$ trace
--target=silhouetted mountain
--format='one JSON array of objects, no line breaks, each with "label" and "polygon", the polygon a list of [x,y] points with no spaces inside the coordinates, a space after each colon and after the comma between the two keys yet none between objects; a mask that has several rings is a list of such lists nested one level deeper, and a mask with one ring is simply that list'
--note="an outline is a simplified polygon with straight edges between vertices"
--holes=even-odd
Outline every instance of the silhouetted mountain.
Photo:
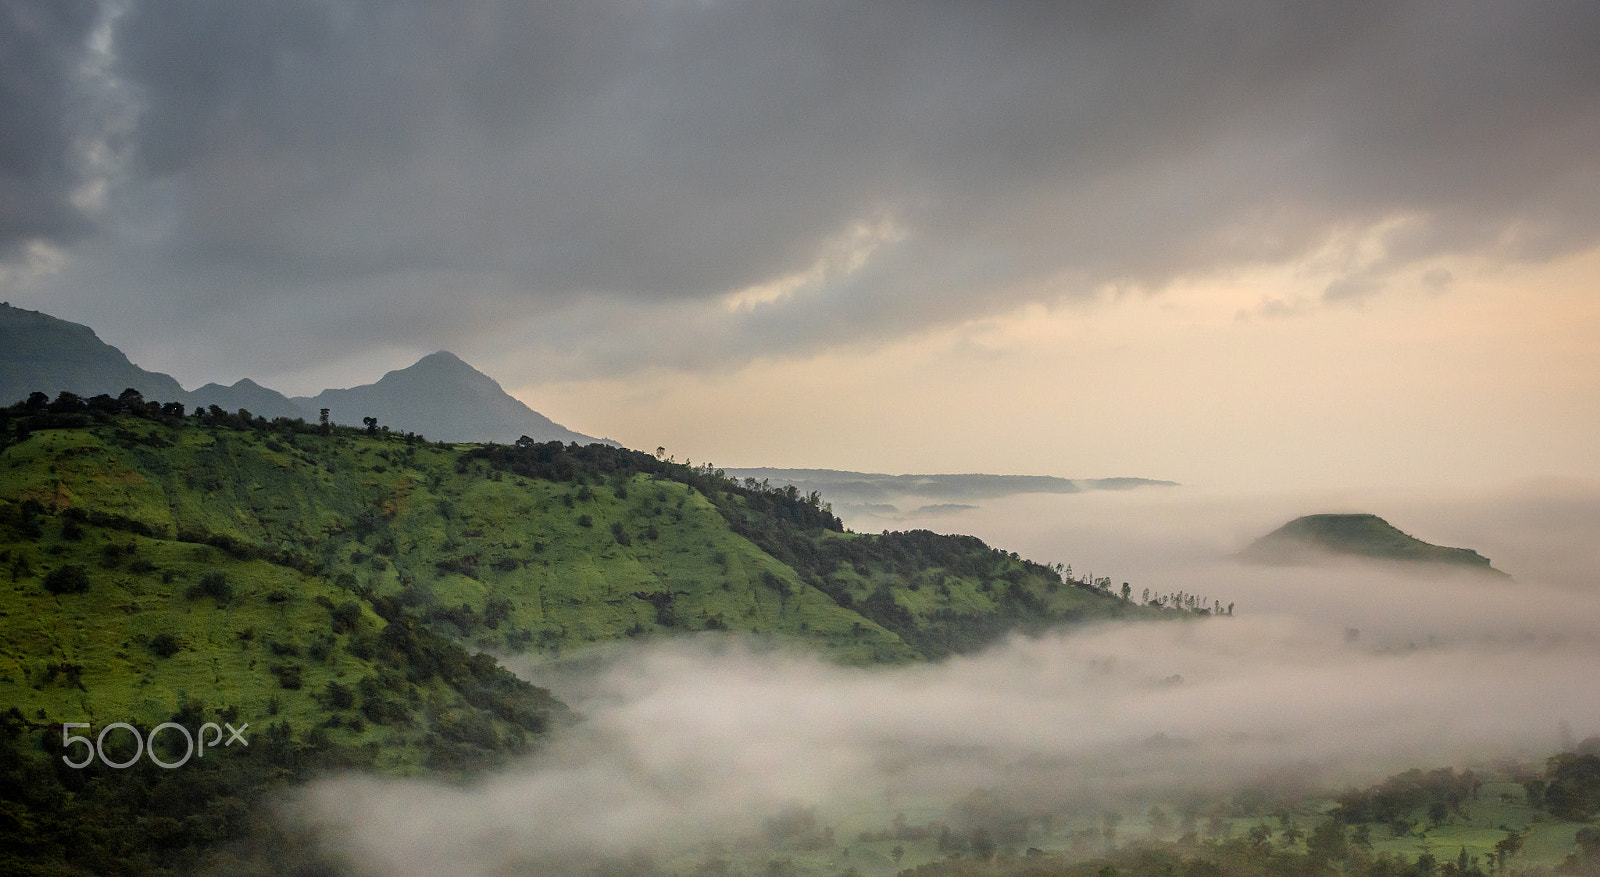
[{"label": "silhouetted mountain", "polygon": [[1251,562],[1289,564],[1313,562],[1332,556],[1340,556],[1460,566],[1505,575],[1490,565],[1490,560],[1470,549],[1438,546],[1414,538],[1374,514],[1317,514],[1297,518],[1256,541],[1239,554],[1240,558]]},{"label": "silhouetted mountain", "polygon": [[101,394],[116,396],[129,387],[139,390],[147,399],[187,402],[190,395],[169,375],[147,371],[131,363],[120,350],[103,342],[91,328],[38,312],[0,304],[0,405],[22,400],[37,390],[54,397],[65,390],[86,398]]},{"label": "silhouetted mountain", "polygon": [[135,367],[120,350],[103,342],[91,328],[42,313],[13,307],[0,304],[0,406],[20,401],[36,390],[53,397],[65,390],[86,398],[103,393],[115,397],[132,387],[149,400],[205,407],[213,405],[232,413],[242,408],[258,416],[300,418],[315,422],[321,408],[329,408],[334,422],[359,426],[369,416],[395,431],[418,433],[433,440],[514,442],[524,435],[541,442],[608,443],[558,425],[506,393],[498,383],[448,352],[432,353],[408,368],[390,372],[376,383],[345,389],[329,389],[315,397],[290,397],[245,378],[228,387],[212,382],[192,392],[186,391],[172,376]]},{"label": "silhouetted mountain", "polygon": [[430,439],[454,442],[513,442],[525,435],[537,441],[586,444],[603,441],[571,430],[555,423],[506,393],[498,383],[448,352],[442,351],[426,356],[408,368],[392,371],[374,384],[325,391],[315,397],[297,397],[293,400],[314,414],[327,407],[333,422],[359,426],[368,416],[393,429],[420,433]]},{"label": "silhouetted mountain", "polygon": [[234,412],[242,408],[254,414],[271,418],[279,417],[316,419],[316,412],[307,412],[305,408],[277,391],[264,387],[245,377],[231,386],[224,386],[217,383],[209,383],[191,393],[192,403],[199,406],[215,405],[224,410]]}]

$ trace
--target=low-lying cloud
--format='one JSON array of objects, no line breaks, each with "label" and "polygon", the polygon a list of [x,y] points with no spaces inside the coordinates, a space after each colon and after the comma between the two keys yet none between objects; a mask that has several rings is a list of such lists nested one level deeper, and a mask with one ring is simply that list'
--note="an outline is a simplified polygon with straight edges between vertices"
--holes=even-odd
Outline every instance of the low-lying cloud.
[{"label": "low-lying cloud", "polygon": [[830,813],[871,809],[889,816],[908,803],[955,802],[976,790],[993,790],[1027,813],[1086,811],[1295,778],[1322,787],[1369,783],[1403,768],[1479,764],[1504,757],[1537,761],[1555,749],[1563,722],[1582,736],[1600,731],[1600,706],[1591,693],[1600,658],[1600,593],[1523,576],[1512,582],[1473,576],[1417,576],[1395,567],[1249,568],[1222,558],[1192,567],[1197,582],[1242,605],[1237,617],[1073,628],[936,665],[866,669],[842,667],[733,639],[671,641],[617,652],[586,673],[546,679],[586,717],[535,760],[471,786],[363,778],[330,779],[303,790],[301,811],[350,862],[383,874],[496,874],[517,865],[555,873],[576,862],[671,852],[705,840],[737,838],[794,802]]}]

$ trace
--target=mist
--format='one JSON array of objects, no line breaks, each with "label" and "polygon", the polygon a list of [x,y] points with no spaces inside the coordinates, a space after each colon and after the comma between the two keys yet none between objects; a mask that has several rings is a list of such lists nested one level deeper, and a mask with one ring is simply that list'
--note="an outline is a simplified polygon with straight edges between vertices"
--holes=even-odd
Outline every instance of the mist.
[{"label": "mist", "polygon": [[[1563,726],[1583,737],[1600,732],[1600,702],[1591,695],[1600,665],[1600,595],[1592,576],[1598,492],[1579,484],[1546,485],[1468,497],[1345,495],[1249,497],[1166,490],[1008,498],[939,522],[942,529],[971,532],[1036,560],[1063,562],[1161,593],[1182,590],[1236,605],[1235,616],[1068,628],[933,665],[865,669],[841,667],[769,644],[718,636],[630,646],[560,666],[510,662],[537,683],[549,685],[584,717],[531,761],[469,785],[349,777],[324,780],[300,791],[291,812],[320,831],[333,853],[361,874],[560,872],[606,862],[656,860],[755,835],[784,808],[815,807],[821,820],[882,827],[898,812],[959,822],[958,801],[988,790],[1022,813],[1070,815],[1226,794],[1245,785],[1294,791],[1364,785],[1409,767],[1484,766],[1510,759],[1536,764],[1560,747]],[[1425,573],[1390,564],[1252,568],[1230,554],[1293,516],[1322,511],[1372,511],[1427,542],[1476,548],[1515,578]]]}]

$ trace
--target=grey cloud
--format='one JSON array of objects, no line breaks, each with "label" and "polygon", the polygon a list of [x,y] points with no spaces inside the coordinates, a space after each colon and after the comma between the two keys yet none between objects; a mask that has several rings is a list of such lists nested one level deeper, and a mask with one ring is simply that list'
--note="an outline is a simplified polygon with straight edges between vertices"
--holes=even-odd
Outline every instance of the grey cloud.
[{"label": "grey cloud", "polygon": [[1367,274],[1356,274],[1339,278],[1326,287],[1323,294],[1323,300],[1330,303],[1356,303],[1382,291],[1382,282]]},{"label": "grey cloud", "polygon": [[[884,338],[1033,301],[1087,295],[1106,285],[1157,289],[1178,277],[1306,255],[1342,232],[1404,217],[1369,270],[1382,274],[1440,255],[1469,251],[1516,259],[1550,258],[1600,240],[1600,58],[1600,14],[1590,4],[1286,6],[1248,2],[1170,5],[727,3],[439,4],[133,2],[115,29],[115,68],[142,103],[116,210],[103,221],[110,245],[78,256],[106,261],[105,275],[136,253],[161,268],[164,285],[229,302],[252,297],[272,337],[290,337],[352,288],[402,310],[438,275],[470,278],[458,295],[492,294],[439,329],[410,328],[419,350],[492,329],[535,340],[567,336],[617,307],[656,305],[647,329],[543,360],[575,374],[616,373],[652,366],[695,368]],[[902,233],[859,266],[764,307],[729,315],[715,304],[722,294],[806,271],[853,224],[888,216]],[[83,44],[82,28],[39,42],[69,55]],[[352,344],[392,343],[376,328],[344,336]],[[145,338],[170,329],[135,316],[127,325]],[[56,296],[106,296],[63,280]],[[12,83],[50,65],[29,63],[6,74]],[[238,281],[208,290],[206,278],[220,269]],[[17,185],[38,186],[52,177],[35,168]],[[61,138],[26,151],[48,156]]]},{"label": "grey cloud", "polygon": [[63,238],[81,230],[85,219],[71,201],[72,190],[78,182],[73,153],[74,123],[80,122],[77,74],[87,54],[85,43],[98,15],[93,2],[28,3],[10,0],[0,5],[0,259],[27,240],[40,237]]}]

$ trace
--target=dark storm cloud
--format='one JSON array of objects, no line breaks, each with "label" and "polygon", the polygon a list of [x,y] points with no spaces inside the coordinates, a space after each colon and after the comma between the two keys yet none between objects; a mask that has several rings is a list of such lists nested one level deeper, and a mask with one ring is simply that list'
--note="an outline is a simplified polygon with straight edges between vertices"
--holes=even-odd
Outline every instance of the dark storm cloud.
[{"label": "dark storm cloud", "polygon": [[[248,296],[271,326],[302,326],[334,293],[406,307],[414,296],[484,296],[430,330],[441,345],[494,328],[527,345],[568,337],[611,309],[656,304],[646,330],[555,359],[579,374],[660,364],[695,367],[842,342],[874,340],[1031,301],[1086,295],[1105,286],[1154,289],[1178,277],[1303,256],[1343,233],[1382,226],[1381,251],[1328,290],[1329,301],[1378,292],[1396,271],[1435,256],[1467,252],[1512,259],[1542,259],[1594,244],[1600,229],[1600,11],[1590,4],[880,4],[728,2],[134,4],[116,21],[113,68],[142,102],[131,155],[107,226],[117,243],[83,258],[114,266],[134,246],[159,267],[151,283],[181,313],[208,296]],[[813,270],[863,222],[894,231],[831,272]],[[736,312],[715,306],[723,294],[799,275],[788,295]],[[419,330],[379,330],[327,321],[343,339],[420,344]],[[83,26],[37,42],[70,58],[83,44]],[[6,86],[45,74],[51,64],[7,62]],[[51,180],[48,169],[25,172],[14,188]],[[38,160],[53,153],[48,141],[22,151]],[[87,270],[72,279],[78,289],[105,274]],[[241,278],[219,292],[211,271]]]},{"label": "dark storm cloud", "polygon": [[25,240],[41,236],[62,237],[78,229],[83,219],[70,198],[76,181],[73,163],[73,125],[77,121],[77,73],[87,53],[86,40],[97,16],[93,2],[26,3],[0,2],[0,258]]}]

